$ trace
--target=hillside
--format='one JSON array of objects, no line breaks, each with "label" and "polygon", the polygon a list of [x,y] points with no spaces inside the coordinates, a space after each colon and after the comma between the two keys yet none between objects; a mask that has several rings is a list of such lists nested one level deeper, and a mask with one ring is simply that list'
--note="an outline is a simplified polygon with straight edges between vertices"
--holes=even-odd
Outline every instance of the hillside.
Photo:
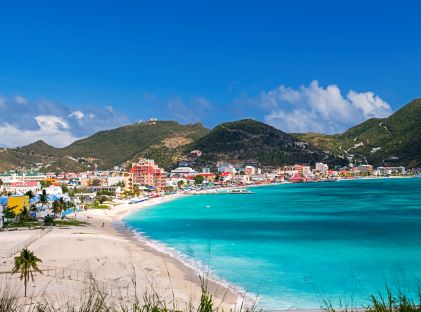
[{"label": "hillside", "polygon": [[154,156],[155,160],[163,166],[168,166],[182,159],[185,152],[184,148],[193,141],[207,134],[209,130],[205,128],[200,124],[186,125],[181,125],[174,121],[156,121],[139,123],[97,133],[87,138],[77,141],[65,148],[55,148],[40,140],[24,147],[2,150],[0,154],[0,169],[4,170],[14,168],[27,167],[25,168],[38,167],[43,170],[54,171],[74,171],[94,169],[96,164],[99,169],[107,169],[113,166],[129,163],[141,156],[146,157]]},{"label": "hillside", "polygon": [[323,152],[316,148],[312,147],[288,134],[263,123],[250,119],[240,120],[240,121],[224,123],[213,129],[210,133],[191,144],[189,149],[198,149],[202,151],[203,155],[200,160],[204,162],[214,163],[220,160],[235,162],[240,161],[254,160],[264,165],[275,165],[299,163],[313,163],[317,161],[323,161],[331,163],[339,163],[344,161]]},{"label": "hillside", "polygon": [[382,119],[373,118],[351,128],[342,134],[330,135],[313,133],[289,134],[260,122],[248,119],[220,124],[210,131],[199,124],[181,125],[174,121],[162,121],[138,123],[106,131],[102,131],[84,139],[77,141],[65,148],[56,148],[40,141],[19,148],[7,149],[0,149],[0,171],[15,168],[38,168],[44,171],[78,171],[92,169],[96,166],[100,169],[108,169],[119,165],[127,166],[139,157],[153,158],[161,167],[168,168],[175,166],[179,161],[187,158],[190,151],[198,148],[204,153],[197,163],[211,165],[220,160],[235,162],[250,161],[257,161],[264,165],[275,165],[299,163],[313,163],[317,161],[323,161],[332,165],[345,164],[347,158],[354,163],[369,163],[375,165],[403,165],[409,167],[421,167],[421,99],[416,99],[389,117]]},{"label": "hillside", "polygon": [[152,154],[156,154],[156,150],[160,151],[159,155],[156,155],[155,160],[163,166],[178,160],[183,152],[182,147],[207,134],[209,130],[205,128],[200,124],[181,125],[174,121],[158,121],[156,122],[145,122],[122,127],[116,129],[99,132],[87,138],[75,142],[64,149],[65,153],[75,158],[91,158],[96,161],[101,168],[109,168],[115,165],[121,164],[127,161],[134,160],[140,156],[148,157]]},{"label": "hillside", "polygon": [[352,159],[353,162],[367,162],[377,166],[382,165],[401,165],[409,167],[417,167],[421,166],[421,99],[416,99],[411,102],[387,118],[381,119],[373,118],[351,128],[342,134],[334,135],[327,135],[310,133],[300,134],[293,134],[297,138],[309,142],[315,147]]}]

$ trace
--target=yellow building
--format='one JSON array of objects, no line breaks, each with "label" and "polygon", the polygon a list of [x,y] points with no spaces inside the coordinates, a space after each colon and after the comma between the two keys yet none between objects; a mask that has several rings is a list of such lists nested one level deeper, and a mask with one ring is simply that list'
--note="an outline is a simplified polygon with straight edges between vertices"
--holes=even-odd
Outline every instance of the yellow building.
[{"label": "yellow building", "polygon": [[27,207],[29,210],[30,205],[29,200],[29,196],[24,196],[9,196],[8,199],[8,207],[13,208],[13,210],[15,214],[19,214],[23,209],[23,207]]}]

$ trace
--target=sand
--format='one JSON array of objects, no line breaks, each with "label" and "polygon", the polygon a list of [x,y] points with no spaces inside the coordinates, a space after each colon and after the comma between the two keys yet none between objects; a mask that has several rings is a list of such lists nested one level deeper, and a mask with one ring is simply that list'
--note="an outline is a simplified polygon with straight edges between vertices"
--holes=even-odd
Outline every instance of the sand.
[{"label": "sand", "polygon": [[[200,280],[197,272],[176,259],[154,249],[144,242],[136,238],[131,231],[122,226],[121,218],[128,213],[183,196],[178,194],[154,199],[138,204],[120,204],[110,209],[94,209],[69,215],[68,219],[76,217],[77,220],[89,222],[88,226],[74,226],[63,228],[54,227],[53,230],[29,245],[29,249],[42,260],[40,268],[44,271],[44,275],[37,275],[35,283],[29,283],[28,293],[35,298],[46,296],[63,301],[79,302],[82,294],[87,291],[89,281],[87,277],[90,273],[101,287],[109,293],[112,298],[132,299],[136,288],[136,293],[140,298],[146,292],[156,291],[170,303],[174,297],[178,307],[181,308],[189,302],[197,303],[201,293]],[[36,232],[36,230],[0,231],[0,283],[5,282],[13,287],[23,296],[23,289],[17,275],[9,275],[13,265],[13,258],[7,257],[7,251]],[[239,298],[237,294],[217,283],[208,281],[208,290],[216,297],[216,301],[226,310],[233,309]]]}]

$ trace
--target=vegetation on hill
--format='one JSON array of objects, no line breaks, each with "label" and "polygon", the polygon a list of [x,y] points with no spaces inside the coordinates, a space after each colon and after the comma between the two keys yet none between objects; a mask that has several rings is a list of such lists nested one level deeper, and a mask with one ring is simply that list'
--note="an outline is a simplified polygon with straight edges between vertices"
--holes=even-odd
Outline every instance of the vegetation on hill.
[{"label": "vegetation on hill", "polygon": [[383,165],[394,166],[401,165],[413,168],[421,166],[421,99],[416,99],[387,118],[382,119],[376,118],[370,119],[356,126],[351,128],[342,134],[332,135],[326,135],[313,133],[293,134],[297,138],[309,142],[315,147],[352,159],[353,162],[367,162],[376,166]]},{"label": "vegetation on hill", "polygon": [[341,162],[342,160],[337,159],[331,155],[311,146],[297,139],[290,135],[264,123],[249,119],[239,121],[224,123],[213,129],[210,133],[194,142],[190,145],[190,149],[198,149],[203,152],[202,161],[213,163],[219,160],[231,161],[231,162],[252,160],[257,161],[263,165],[276,165],[298,163],[313,163],[317,161],[334,162]]},{"label": "vegetation on hill", "polygon": [[0,152],[0,163],[4,169],[19,168],[23,167],[32,168],[41,162],[43,170],[54,171],[68,171],[93,170],[96,166],[100,169],[106,169],[135,160],[139,157],[152,157],[160,164],[167,165],[179,161],[184,153],[183,146],[187,145],[193,141],[207,134],[209,130],[198,124],[181,125],[174,121],[158,121],[154,122],[143,122],[105,131],[101,131],[89,137],[77,141],[65,148],[54,148],[41,140],[23,147],[10,149]]},{"label": "vegetation on hill", "polygon": [[78,171],[98,169],[108,169],[118,165],[129,165],[140,157],[153,158],[159,165],[165,168],[173,167],[180,161],[187,158],[191,150],[198,149],[203,152],[200,163],[213,164],[219,160],[235,162],[248,161],[257,161],[264,165],[276,165],[298,163],[313,163],[317,161],[323,161],[331,165],[346,165],[348,159],[355,163],[369,163],[375,165],[402,165],[413,168],[421,166],[421,99],[416,99],[389,117],[382,119],[376,118],[370,119],[352,128],[341,134],[329,135],[314,133],[288,134],[263,123],[248,119],[221,124],[210,131],[199,124],[181,125],[174,121],[143,122],[97,133],[84,139],[77,141],[65,148],[55,148],[40,140],[24,147],[9,149],[0,149],[0,170],[24,167],[28,168],[37,167],[45,171]]},{"label": "vegetation on hill", "polygon": [[[158,121],[156,122],[144,122],[105,131],[101,131],[87,138],[77,141],[65,148],[65,153],[76,158],[91,158],[96,159],[100,168],[108,168],[135,159],[140,156],[146,156],[156,150],[160,149],[175,157],[176,153],[174,151],[178,148],[199,138],[206,134],[209,131],[200,124],[195,124],[181,125],[174,121]],[[157,157],[155,159],[158,163],[166,161],[167,156]]]}]

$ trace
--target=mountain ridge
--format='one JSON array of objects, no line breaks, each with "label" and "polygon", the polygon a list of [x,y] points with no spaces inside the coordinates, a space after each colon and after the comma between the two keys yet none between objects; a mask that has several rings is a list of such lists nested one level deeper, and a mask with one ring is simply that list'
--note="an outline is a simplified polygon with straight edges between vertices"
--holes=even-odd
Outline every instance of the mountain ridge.
[{"label": "mountain ridge", "polygon": [[298,162],[311,163],[323,161],[333,165],[344,165],[347,159],[354,164],[367,163],[375,165],[403,165],[409,167],[421,166],[421,99],[417,98],[386,118],[372,118],[352,127],[340,134],[331,135],[315,133],[287,133],[257,120],[247,119],[223,123],[210,130],[198,123],[183,125],[175,121],[149,121],[98,132],[86,138],[78,140],[63,148],[57,148],[39,140],[25,146],[0,150],[0,169],[5,170],[13,168],[32,167],[37,166],[44,171],[75,171],[92,170],[96,167],[100,169],[107,169],[116,166],[128,167],[140,157],[152,158],[164,168],[172,167],[182,160],[189,158],[189,151],[199,149],[204,155],[195,163],[205,165],[213,165],[219,160],[235,162],[253,160],[266,165],[279,165]]}]

